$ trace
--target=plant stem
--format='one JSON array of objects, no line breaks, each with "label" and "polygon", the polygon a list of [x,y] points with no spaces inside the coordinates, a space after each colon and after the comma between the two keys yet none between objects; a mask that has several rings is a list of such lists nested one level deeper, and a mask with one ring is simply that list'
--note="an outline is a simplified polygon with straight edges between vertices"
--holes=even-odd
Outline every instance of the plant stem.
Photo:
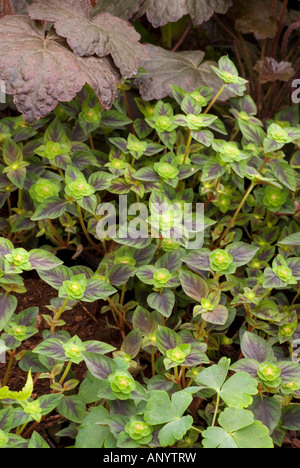
[{"label": "plant stem", "polygon": [[194,426],[192,426],[191,429],[201,434],[202,434],[203,431],[202,431]]},{"label": "plant stem", "polygon": [[220,401],[220,394],[218,391],[217,397],[215,410],[212,424],[212,427],[214,427],[216,422],[218,412]]},{"label": "plant stem", "polygon": [[172,52],[176,52],[183,42],[184,41],[192,26],[192,20],[190,20],[186,28],[181,37],[174,47],[172,48]]},{"label": "plant stem", "polygon": [[94,150],[95,148],[93,138],[92,133],[89,133],[89,140],[91,149]]},{"label": "plant stem", "polygon": [[20,435],[19,436],[22,434],[28,423],[27,422],[25,423],[16,431],[16,435]]},{"label": "plant stem", "polygon": [[59,382],[60,385],[64,385],[63,384],[71,368],[72,364],[72,362],[68,362],[68,363],[64,372]]},{"label": "plant stem", "polygon": [[297,302],[296,301],[300,295],[300,287],[299,289],[291,304],[292,305],[293,305]]},{"label": "plant stem", "polygon": [[107,301],[108,301],[110,305],[117,314],[118,316],[125,325],[132,330],[133,328],[133,327],[126,319],[116,306],[112,300],[108,297],[107,296]]},{"label": "plant stem", "polygon": [[122,291],[120,301],[120,303],[123,307],[125,297],[126,289],[127,289],[127,285],[125,283],[122,288]]},{"label": "plant stem", "polygon": [[1,387],[4,387],[6,384],[8,380],[10,373],[11,370],[14,362],[15,356],[15,354],[16,350],[14,349],[11,353],[9,361],[4,378],[3,379]]},{"label": "plant stem", "polygon": [[81,208],[79,204],[77,204],[77,206],[79,217],[80,223],[84,233],[87,239],[90,244],[94,249],[98,250],[98,248],[97,246],[91,238],[86,228],[82,214]]},{"label": "plant stem", "polygon": [[156,347],[152,346],[151,353],[151,360],[152,374],[153,378],[155,375],[155,348]]},{"label": "plant stem", "polygon": [[[55,315],[54,320],[57,321],[59,320],[66,306],[70,299],[68,298],[67,297],[60,309]],[[51,333],[54,333],[55,331],[56,326],[54,322],[51,326]]]},{"label": "plant stem", "polygon": [[245,203],[249,195],[250,195],[256,184],[253,182],[252,182],[244,196],[235,213],[229,224],[226,229],[218,240],[215,246],[216,247],[218,246],[225,237],[235,222],[237,217]]},{"label": "plant stem", "polygon": [[208,114],[209,111],[213,106],[223,92],[226,88],[226,87],[225,83],[221,88],[217,94],[210,103],[209,105],[204,112],[204,114]]}]

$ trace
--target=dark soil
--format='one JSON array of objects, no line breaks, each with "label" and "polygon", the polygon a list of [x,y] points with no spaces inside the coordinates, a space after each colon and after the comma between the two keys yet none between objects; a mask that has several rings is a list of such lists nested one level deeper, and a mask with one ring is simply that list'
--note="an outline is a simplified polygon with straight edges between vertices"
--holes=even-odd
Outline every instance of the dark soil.
[{"label": "dark soil", "polygon": [[[69,332],[71,336],[78,335],[82,341],[93,340],[103,341],[112,345],[119,349],[122,342],[122,338],[120,333],[114,325],[113,317],[109,314],[102,315],[100,312],[103,303],[99,302],[92,304],[85,304],[79,303],[73,310],[65,312],[62,317],[66,324],[63,329]],[[50,304],[50,300],[57,296],[57,292],[51,287],[45,283],[37,276],[29,274],[25,282],[27,290],[27,294],[16,294],[18,301],[17,313],[29,307],[39,307],[39,314],[37,323],[38,333],[22,344],[22,349],[27,350],[33,350],[42,340],[42,335],[43,331],[49,328],[41,314],[49,314],[49,310],[45,307]],[[62,429],[68,427],[69,423],[60,416],[54,413],[48,415],[44,421],[34,428],[47,442],[51,448],[65,448],[74,444],[74,440],[69,438],[59,438],[54,435]],[[26,374],[18,367],[18,363],[15,363],[11,372],[8,384],[12,390],[19,390],[24,386],[26,379]],[[300,440],[298,432],[287,431],[286,437],[284,439],[282,448],[300,448]],[[51,392],[49,380],[45,379],[36,380],[34,398]],[[238,359],[240,352],[238,348],[234,346],[221,346],[221,354],[234,360]],[[78,366],[74,366],[74,371],[76,379],[82,382],[86,376],[87,372],[84,362]],[[0,364],[0,381],[4,379],[6,364]]]}]

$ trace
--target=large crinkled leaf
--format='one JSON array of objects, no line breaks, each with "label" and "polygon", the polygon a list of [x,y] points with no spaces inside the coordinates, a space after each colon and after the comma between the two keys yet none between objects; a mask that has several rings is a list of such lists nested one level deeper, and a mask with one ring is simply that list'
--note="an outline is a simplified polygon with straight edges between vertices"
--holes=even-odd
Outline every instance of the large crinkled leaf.
[{"label": "large crinkled leaf", "polygon": [[291,62],[284,61],[278,62],[272,57],[266,57],[262,60],[258,61],[254,68],[259,74],[259,81],[262,83],[273,82],[278,80],[286,82],[287,81],[294,76],[295,72]]},{"label": "large crinkled leaf", "polygon": [[226,13],[228,9],[232,4],[232,0],[178,0],[174,1],[164,0],[144,0],[139,13],[141,15],[146,13],[149,20],[154,27],[162,26],[170,22],[175,22],[185,15],[190,14],[194,24],[199,25],[210,19],[214,12],[224,14]]},{"label": "large crinkled leaf", "polygon": [[235,26],[237,30],[245,34],[253,33],[257,40],[261,39],[272,38],[276,35],[277,29],[277,23],[276,19],[279,19],[282,9],[281,1],[276,0],[275,5],[275,13],[274,10],[274,0],[254,0],[251,2],[247,2],[244,0],[234,0],[234,5],[229,11],[229,16],[235,20]]},{"label": "large crinkled leaf", "polygon": [[[204,56],[204,52],[200,51],[194,51],[172,52],[159,47],[148,44],[144,46],[148,54],[148,57],[139,63],[147,72],[135,80],[136,85],[140,87],[140,91],[143,99],[146,100],[161,99],[167,96],[172,96],[172,90],[171,85],[175,86],[179,86],[188,92],[192,92],[197,88],[201,86],[208,86],[213,88],[215,94],[219,91],[223,84],[210,67],[216,63],[209,61],[202,63]],[[220,95],[220,100],[226,100],[234,95],[226,90]]]},{"label": "large crinkled leaf", "polygon": [[35,19],[50,21],[55,23],[54,26],[59,35],[66,38],[69,45],[76,55],[81,56],[89,56],[96,55],[99,57],[104,57],[111,54],[115,64],[120,70],[124,78],[131,78],[138,71],[138,61],[145,57],[145,51],[143,46],[139,43],[140,36],[130,24],[122,19],[105,12],[99,14],[93,17],[81,9],[81,0],[66,0],[62,2],[59,0],[38,0],[38,2],[30,7],[30,16]]},{"label": "large crinkled leaf", "polygon": [[113,0],[115,1],[107,0],[98,0],[97,4],[94,10],[94,14],[98,14],[102,12],[107,12],[119,17],[123,19],[130,19],[138,10],[143,0]]},{"label": "large crinkled leaf", "polygon": [[5,81],[7,94],[14,94],[14,101],[18,109],[29,123],[49,114],[57,105],[59,101],[71,101],[86,83],[90,84],[101,101],[104,107],[109,108],[112,104],[116,96],[116,81],[115,76],[107,62],[93,57],[81,58],[76,56],[52,30],[45,39],[43,28],[39,26],[29,18],[24,16],[8,16],[0,21],[0,79]]}]

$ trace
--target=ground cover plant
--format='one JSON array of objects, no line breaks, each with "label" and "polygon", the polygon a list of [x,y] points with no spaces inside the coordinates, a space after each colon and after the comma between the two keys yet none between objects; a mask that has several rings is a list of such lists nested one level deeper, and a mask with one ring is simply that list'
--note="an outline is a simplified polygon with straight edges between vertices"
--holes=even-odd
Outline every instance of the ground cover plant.
[{"label": "ground cover plant", "polygon": [[[177,0],[176,8],[161,0],[110,1],[44,0],[15,4],[8,0],[1,2],[0,39],[0,78],[8,101],[1,105],[0,138],[0,448],[159,448],[264,448],[299,447],[300,399],[300,262],[299,199],[300,138],[299,105],[291,100],[292,86],[299,64],[299,16],[285,1],[252,2],[250,7],[239,1]],[[207,46],[209,38],[221,39],[221,46]],[[206,54],[194,46],[197,37]],[[180,50],[188,39],[191,49]]]}]

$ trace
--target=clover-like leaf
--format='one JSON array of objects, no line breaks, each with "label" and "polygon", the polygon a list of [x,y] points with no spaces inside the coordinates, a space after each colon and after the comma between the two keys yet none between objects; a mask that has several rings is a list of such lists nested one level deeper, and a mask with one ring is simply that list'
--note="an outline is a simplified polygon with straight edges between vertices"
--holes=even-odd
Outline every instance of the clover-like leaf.
[{"label": "clover-like leaf", "polygon": [[107,59],[100,60],[93,57],[80,58],[75,56],[71,51],[51,29],[45,38],[44,29],[28,17],[22,16],[8,16],[0,20],[0,75],[6,84],[6,93],[14,95],[14,101],[18,109],[28,122],[32,122],[50,113],[57,105],[59,101],[71,101],[86,83],[90,84],[105,107],[110,108],[116,96],[116,74]]},{"label": "clover-like leaf", "polygon": [[247,407],[252,404],[253,400],[252,395],[256,395],[258,393],[257,386],[257,381],[251,377],[248,373],[242,372],[238,372],[225,382],[220,393],[221,398],[225,402],[227,406],[234,408],[242,408]]},{"label": "clover-like leaf", "polygon": [[136,74],[138,67],[138,61],[145,57],[145,51],[143,46],[139,42],[140,36],[131,25],[127,22],[106,12],[101,13],[93,17],[87,12],[82,10],[80,0],[65,0],[63,3],[58,0],[38,0],[38,2],[30,7],[30,16],[35,19],[50,21],[55,23],[54,27],[59,35],[66,38],[69,45],[76,55],[81,56],[89,56],[96,55],[99,57],[104,57],[111,54],[115,63],[125,78],[129,78]]}]

